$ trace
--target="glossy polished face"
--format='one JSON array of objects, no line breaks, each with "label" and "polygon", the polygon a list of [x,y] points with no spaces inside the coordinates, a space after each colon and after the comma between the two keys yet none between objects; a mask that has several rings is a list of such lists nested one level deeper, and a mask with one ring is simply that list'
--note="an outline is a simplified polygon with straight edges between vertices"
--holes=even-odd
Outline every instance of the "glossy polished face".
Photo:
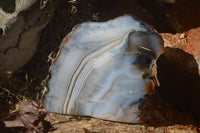
[{"label": "glossy polished face", "polygon": [[130,32],[129,39],[129,44],[127,48],[130,54],[131,53],[135,59],[133,63],[134,65],[138,66],[138,68],[144,69],[149,68],[151,67],[154,59],[158,58],[158,56],[164,52],[164,44],[162,39],[159,35],[152,31],[147,32],[139,31],[135,31],[131,33]]},{"label": "glossy polished face", "polygon": [[[151,69],[150,65],[154,57],[155,58],[160,54],[155,49],[153,45],[154,36],[148,35],[151,32],[149,27],[145,27],[142,22],[139,21],[130,16],[123,16],[103,23],[88,22],[78,25],[67,35],[62,44],[61,52],[57,59],[52,66],[51,77],[48,82],[49,91],[46,95],[45,102],[46,109],[52,112],[67,114],[92,116],[95,117],[110,120],[128,122],[138,122],[140,115],[140,111],[138,106],[143,98],[153,85],[149,79],[144,79],[145,72],[140,69],[141,65],[147,69]],[[155,57],[144,52],[139,53],[137,52],[140,47],[141,46],[147,49],[151,49],[151,53],[155,54]],[[163,43],[158,46],[163,48]]]},{"label": "glossy polished face", "polygon": [[150,56],[155,59],[156,58],[162,53],[163,53],[163,46],[164,44],[162,39],[159,35],[154,32],[151,31],[147,32],[139,31],[135,31],[131,33],[130,32],[129,38],[130,36],[129,44],[130,42],[129,47],[134,55],[135,53],[140,54],[144,54],[148,56]]}]

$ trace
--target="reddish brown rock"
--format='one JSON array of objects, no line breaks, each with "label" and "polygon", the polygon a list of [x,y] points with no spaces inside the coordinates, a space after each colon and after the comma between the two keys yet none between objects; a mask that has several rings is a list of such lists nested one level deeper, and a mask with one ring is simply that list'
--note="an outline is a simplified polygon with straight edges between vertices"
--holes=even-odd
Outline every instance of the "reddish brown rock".
[{"label": "reddish brown rock", "polygon": [[[197,117],[200,118],[200,82],[199,72],[200,64],[200,27],[197,27],[199,28],[189,30],[189,31],[182,33],[178,33],[173,35],[168,33],[163,33],[160,35],[164,38],[165,47],[172,47],[167,49],[165,53],[158,59],[157,64],[157,70],[158,70],[157,74],[160,85],[160,89],[159,90],[162,96],[172,102],[183,111],[189,112],[193,114]],[[171,117],[169,114],[167,115]]]},{"label": "reddish brown rock", "polygon": [[196,60],[196,61],[199,66],[198,68],[200,68],[200,27],[195,28],[197,29],[192,29],[188,31],[187,32],[174,34],[175,35],[168,33],[163,33],[159,34],[163,37],[165,47],[179,48],[190,54],[192,54]]}]

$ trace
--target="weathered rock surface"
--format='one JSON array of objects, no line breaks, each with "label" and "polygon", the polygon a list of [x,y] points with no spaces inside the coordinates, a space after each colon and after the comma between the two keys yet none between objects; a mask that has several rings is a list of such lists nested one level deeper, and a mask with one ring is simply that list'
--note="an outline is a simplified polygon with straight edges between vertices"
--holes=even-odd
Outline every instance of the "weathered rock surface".
[{"label": "weathered rock surface", "polygon": [[184,111],[189,112],[195,116],[196,118],[200,118],[200,78],[199,74],[200,62],[200,27],[195,28],[183,33],[178,33],[173,35],[168,33],[162,33],[161,35],[163,38],[165,47],[170,47],[166,50],[165,54],[161,55],[157,62],[157,67],[158,71],[157,74],[160,85],[160,90],[161,96],[175,104],[180,110]]},{"label": "weathered rock surface", "polygon": [[[37,49],[37,45],[39,41],[40,37],[41,30],[47,25],[51,18],[54,11],[53,6],[50,2],[48,5],[44,10],[41,10],[38,2],[34,5],[28,10],[22,14],[22,13],[18,15],[18,11],[16,15],[12,17],[16,17],[16,21],[9,25],[13,25],[11,26],[10,26],[8,31],[2,36],[0,36],[0,62],[1,66],[0,67],[0,71],[5,73],[5,72],[9,71],[14,72],[20,69],[21,68],[31,60]],[[1,28],[1,24],[5,18],[2,18],[0,13],[0,26]],[[20,7],[24,5],[20,3]]]},{"label": "weathered rock surface", "polygon": [[200,27],[199,27],[192,29],[188,31],[181,33],[177,33],[173,35],[174,34],[166,33],[162,33],[160,34],[164,40],[164,43],[165,47],[169,47],[182,49],[183,50],[188,53],[193,55],[198,65],[198,70],[200,67]]}]

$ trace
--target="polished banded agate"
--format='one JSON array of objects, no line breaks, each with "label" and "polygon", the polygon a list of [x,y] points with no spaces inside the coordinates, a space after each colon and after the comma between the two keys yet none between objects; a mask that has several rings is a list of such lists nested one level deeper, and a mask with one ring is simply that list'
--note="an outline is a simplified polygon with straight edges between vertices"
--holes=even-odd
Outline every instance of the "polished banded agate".
[{"label": "polished banded agate", "polygon": [[90,116],[109,120],[127,122],[138,122],[140,115],[140,111],[138,106],[141,102],[142,98],[146,95],[153,86],[152,82],[149,78],[144,78],[147,73],[151,72],[151,65],[154,59],[155,59],[162,53],[163,47],[162,39],[152,29],[142,22],[137,20],[130,16],[126,15],[106,22],[86,22],[74,27],[72,31],[65,37],[62,43],[60,54],[52,65],[50,78],[48,81],[49,92],[45,95],[45,106],[48,111],[65,114]]}]

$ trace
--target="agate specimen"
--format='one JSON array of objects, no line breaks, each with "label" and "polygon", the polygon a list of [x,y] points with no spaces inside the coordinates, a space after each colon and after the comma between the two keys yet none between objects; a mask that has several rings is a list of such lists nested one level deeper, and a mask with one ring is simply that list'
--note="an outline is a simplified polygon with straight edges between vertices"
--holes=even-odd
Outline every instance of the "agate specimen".
[{"label": "agate specimen", "polygon": [[154,86],[153,82],[148,77],[151,73],[152,62],[163,52],[163,39],[158,35],[146,24],[133,18],[132,16],[126,15],[106,22],[86,22],[74,27],[72,31],[65,37],[61,45],[60,55],[56,59],[51,68],[51,75],[48,81],[49,92],[45,95],[45,106],[48,111],[65,114],[90,116],[109,120],[125,122],[138,122],[140,115],[140,111],[138,106],[145,95],[151,92]]}]

